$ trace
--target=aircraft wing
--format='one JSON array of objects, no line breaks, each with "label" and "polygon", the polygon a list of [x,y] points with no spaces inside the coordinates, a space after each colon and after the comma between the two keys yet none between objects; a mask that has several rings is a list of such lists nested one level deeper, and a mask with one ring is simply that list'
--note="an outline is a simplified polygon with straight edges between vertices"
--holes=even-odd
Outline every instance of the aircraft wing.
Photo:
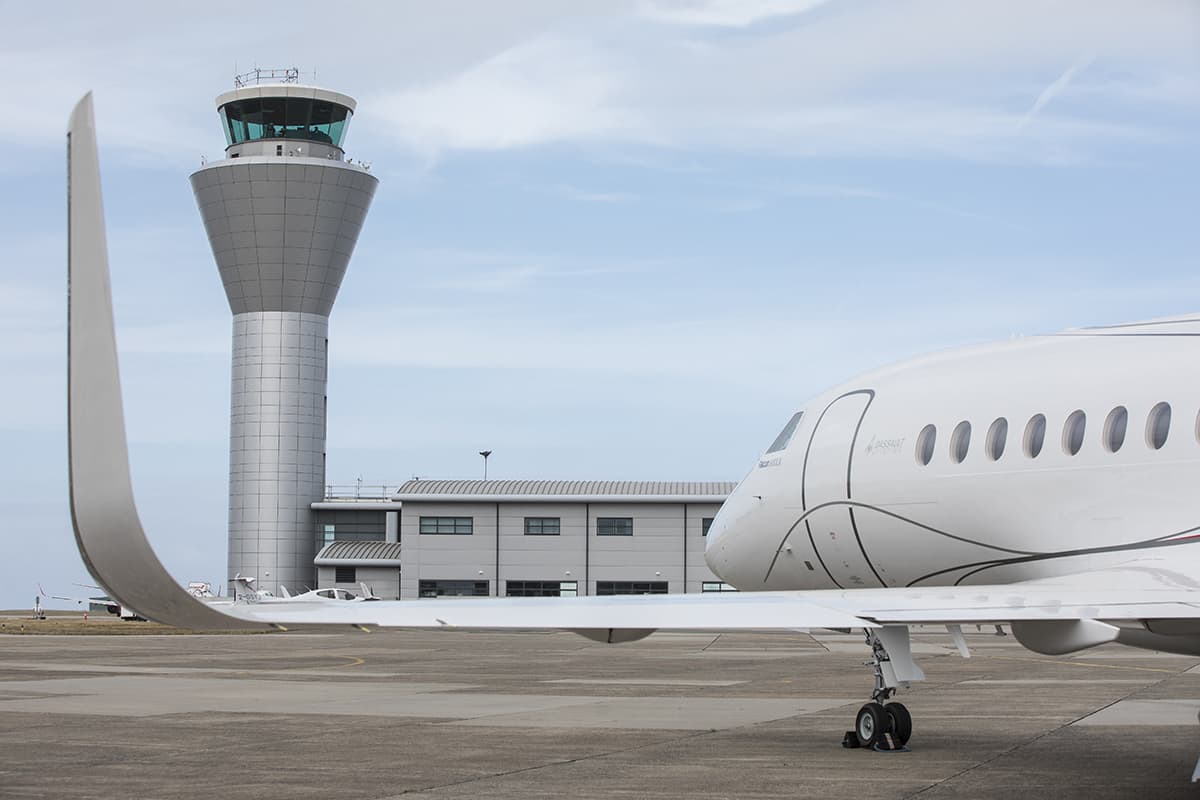
[{"label": "aircraft wing", "polygon": [[918,623],[1009,622],[1052,634],[1048,640],[1097,643],[1114,640],[1123,623],[1187,626],[1200,615],[1200,571],[1179,564],[1139,559],[1098,572],[1082,573],[1067,579],[995,586],[802,592],[736,593],[610,597],[387,601],[352,603],[275,602],[215,605],[194,597],[173,580],[151,549],[138,517],[131,488],[114,330],[91,94],[75,106],[68,133],[69,183],[68,408],[70,502],[77,545],[90,572],[112,599],[150,619],[184,627],[209,630],[326,625],[369,627],[545,628],[575,630],[607,641],[634,638],[654,629],[701,629],[860,628]]},{"label": "aircraft wing", "polygon": [[659,628],[713,630],[738,629],[859,628],[885,625],[1102,621],[1116,623],[1151,620],[1168,629],[1171,621],[1200,620],[1200,588],[1179,571],[1179,563],[1141,558],[1107,569],[1078,573],[1063,579],[998,585],[792,592],[754,592],[614,597],[441,599],[345,604],[309,604],[278,602],[234,610],[235,614],[284,626],[330,624],[394,627],[523,628],[647,630]]}]

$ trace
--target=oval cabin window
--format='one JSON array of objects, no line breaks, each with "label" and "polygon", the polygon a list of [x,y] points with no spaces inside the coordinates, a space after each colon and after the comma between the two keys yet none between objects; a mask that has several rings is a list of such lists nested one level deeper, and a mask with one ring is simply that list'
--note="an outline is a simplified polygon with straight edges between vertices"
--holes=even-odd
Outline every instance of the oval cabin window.
[{"label": "oval cabin window", "polygon": [[1040,413],[1033,416],[1026,425],[1024,436],[1023,448],[1027,457],[1035,458],[1039,455],[1043,448],[1046,430],[1046,416]]},{"label": "oval cabin window", "polygon": [[1153,407],[1147,420],[1146,439],[1150,447],[1156,450],[1161,449],[1165,444],[1169,433],[1171,416],[1171,409],[1169,403],[1161,402]]},{"label": "oval cabin window", "polygon": [[1062,444],[1064,452],[1073,456],[1079,452],[1083,444],[1086,427],[1086,414],[1081,410],[1076,410],[1070,414],[1064,425]]},{"label": "oval cabin window", "polygon": [[1008,431],[1008,424],[1006,418],[1000,417],[995,420],[989,428],[986,439],[985,448],[989,459],[993,461],[1000,459],[1005,450]]},{"label": "oval cabin window", "polygon": [[971,424],[967,421],[962,421],[955,428],[952,434],[950,444],[950,454],[951,458],[954,463],[960,463],[965,459],[969,449],[971,430]]},{"label": "oval cabin window", "polygon": [[1123,406],[1118,406],[1110,412],[1105,422],[1103,438],[1105,448],[1110,452],[1117,453],[1123,445],[1127,431],[1128,417],[1127,409]]},{"label": "oval cabin window", "polygon": [[923,466],[927,465],[931,462],[934,452],[936,440],[936,428],[932,423],[923,428],[917,438],[916,453],[916,457],[919,464]]}]

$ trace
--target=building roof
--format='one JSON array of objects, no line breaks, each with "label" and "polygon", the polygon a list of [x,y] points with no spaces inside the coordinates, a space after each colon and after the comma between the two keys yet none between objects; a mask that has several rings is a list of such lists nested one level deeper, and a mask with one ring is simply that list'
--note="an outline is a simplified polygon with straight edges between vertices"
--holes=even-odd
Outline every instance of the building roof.
[{"label": "building roof", "polygon": [[251,98],[277,98],[292,97],[313,99],[331,102],[346,107],[353,113],[356,108],[356,101],[351,97],[342,93],[311,85],[282,83],[278,84],[263,84],[240,87],[220,94],[216,99],[216,105],[218,109],[230,102]]},{"label": "building roof", "polygon": [[335,541],[324,546],[314,559],[315,566],[401,566],[400,556],[401,546],[399,542],[372,541]]},{"label": "building roof", "polygon": [[394,495],[401,502],[428,501],[505,501],[544,502],[582,501],[663,502],[723,502],[736,486],[734,482],[634,481],[510,480],[428,480],[414,479],[403,484]]}]

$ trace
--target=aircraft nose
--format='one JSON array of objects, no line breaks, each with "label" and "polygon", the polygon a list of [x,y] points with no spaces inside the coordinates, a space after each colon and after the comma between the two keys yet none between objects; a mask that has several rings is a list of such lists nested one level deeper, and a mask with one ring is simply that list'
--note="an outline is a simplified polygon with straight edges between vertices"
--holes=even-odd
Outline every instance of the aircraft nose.
[{"label": "aircraft nose", "polygon": [[705,560],[710,570],[723,580],[729,581],[730,567],[736,542],[741,536],[741,530],[746,524],[748,515],[756,508],[759,501],[739,486],[726,500],[710,525],[705,544]]}]

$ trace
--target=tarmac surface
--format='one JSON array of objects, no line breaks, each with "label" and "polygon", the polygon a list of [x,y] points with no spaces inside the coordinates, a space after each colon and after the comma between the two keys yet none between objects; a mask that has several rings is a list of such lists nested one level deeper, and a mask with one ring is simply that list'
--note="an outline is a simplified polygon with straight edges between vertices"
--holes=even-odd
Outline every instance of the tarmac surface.
[{"label": "tarmac surface", "polygon": [[633,644],[600,645],[568,633],[397,632],[228,636],[0,636],[0,798],[266,798],[352,800],[359,798],[908,798],[1091,798],[1200,797],[1189,780],[1200,749],[1200,659],[1108,647],[1053,659],[1025,651],[1011,637],[969,632],[973,658],[962,660],[945,633],[931,629],[914,636],[914,650],[929,679],[900,695],[915,717],[911,752],[885,753],[843,749],[839,744],[872,685],[860,636],[832,634],[659,634]]}]

